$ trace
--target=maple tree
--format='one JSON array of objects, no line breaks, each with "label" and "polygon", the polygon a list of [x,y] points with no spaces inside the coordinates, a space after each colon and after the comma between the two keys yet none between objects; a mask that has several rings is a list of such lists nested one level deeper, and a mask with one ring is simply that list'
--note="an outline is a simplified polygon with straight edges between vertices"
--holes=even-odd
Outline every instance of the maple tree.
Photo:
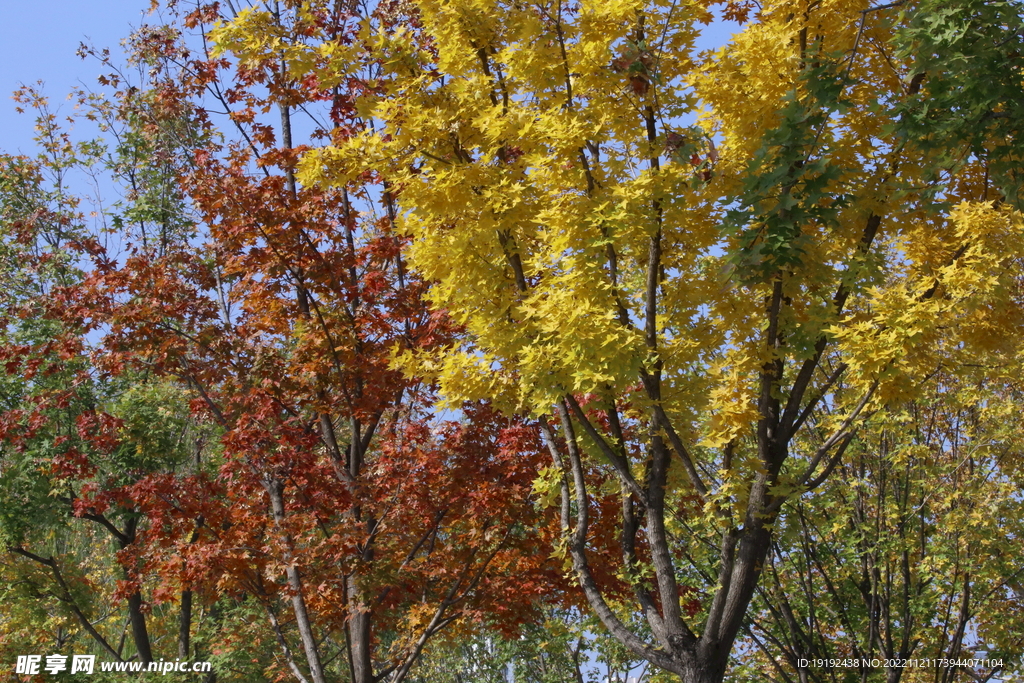
[{"label": "maple tree", "polygon": [[[431,284],[429,300],[466,328],[457,345],[400,355],[399,366],[435,377],[449,401],[489,399],[510,414],[530,415],[554,463],[545,480],[557,494],[564,538],[579,587],[607,630],[639,656],[691,683],[722,681],[781,520],[801,496],[824,485],[859,441],[858,431],[885,406],[913,400],[939,368],[960,368],[982,356],[1004,364],[1016,358],[1013,330],[1019,323],[1020,214],[1013,209],[1019,165],[1020,71],[999,64],[999,55],[1019,60],[1014,3],[802,2],[725,3],[724,12],[742,26],[723,48],[702,55],[694,46],[717,3],[657,2],[421,2],[398,6],[406,15],[402,29],[363,28],[361,45],[322,41],[314,50],[263,40],[261,11],[249,10],[215,36],[221,45],[247,61],[279,50],[294,71],[322,79],[345,77],[369,59],[382,66],[356,106],[379,125],[304,154],[298,176],[307,185],[342,189],[369,172],[381,172],[397,193],[411,266]],[[593,574],[591,511],[611,496],[620,500],[621,578],[633,586],[633,604],[614,600]],[[651,637],[627,625],[626,614],[644,614]],[[976,98],[965,108],[947,73]],[[1003,19],[978,33],[973,29],[994,12]]]},{"label": "maple tree", "polygon": [[[4,156],[0,162],[0,210],[3,216],[4,308],[3,355],[6,364],[3,385],[3,477],[5,505],[0,527],[4,548],[23,561],[6,567],[27,587],[21,594],[54,596],[74,625],[91,629],[88,613],[95,602],[91,597],[81,550],[62,533],[73,502],[60,478],[60,469],[74,469],[81,461],[79,433],[89,442],[88,420],[97,399],[75,337],[68,338],[56,322],[40,319],[48,298],[80,277],[67,246],[83,236],[75,220],[75,200],[61,191],[62,172],[66,172],[65,141],[53,134],[52,117],[44,110],[40,118],[48,153],[57,173],[52,191],[45,188],[41,164],[24,157]],[[57,616],[57,632],[66,627]],[[51,461],[53,473],[40,466]],[[47,546],[56,546],[57,552],[45,553]],[[63,499],[55,506],[50,502],[55,496]],[[57,428],[46,429],[52,420]]]},{"label": "maple tree", "polygon": [[[150,606],[180,604],[179,656],[188,656],[193,600],[213,614],[261,612],[259,628],[251,624],[212,651],[225,663],[218,676],[289,675],[298,680],[403,681],[435,635],[491,622],[507,633],[545,600],[560,598],[561,574],[543,549],[544,514],[530,498],[542,448],[534,432],[479,401],[460,403],[448,417],[435,411],[435,387],[389,367],[395,352],[448,344],[458,329],[447,316],[429,311],[422,299],[423,281],[404,266],[403,239],[393,231],[394,204],[388,186],[372,175],[341,191],[302,187],[294,177],[298,130],[321,136],[325,123],[355,132],[369,125],[350,104],[360,80],[331,85],[293,78],[276,55],[260,62],[234,63],[203,51],[201,39],[218,16],[216,6],[201,6],[174,25],[142,27],[130,40],[132,62],[142,70],[146,87],[138,87],[101,52],[111,72],[100,81],[117,90],[112,101],[90,100],[95,117],[120,124],[119,142],[146,163],[111,166],[130,190],[107,249],[91,246],[95,269],[69,292],[64,314],[101,339],[94,363],[111,376],[153,375],[188,395],[194,419],[215,426],[220,444],[207,466],[148,472],[119,493],[139,512],[137,571],[151,586]],[[294,41],[347,36],[349,15],[341,7],[322,15],[270,12],[265,29]],[[78,514],[99,514],[114,495],[106,492],[78,503]],[[221,106],[234,133],[217,130],[208,109]],[[201,47],[194,54],[181,39],[181,30],[196,31]]]}]

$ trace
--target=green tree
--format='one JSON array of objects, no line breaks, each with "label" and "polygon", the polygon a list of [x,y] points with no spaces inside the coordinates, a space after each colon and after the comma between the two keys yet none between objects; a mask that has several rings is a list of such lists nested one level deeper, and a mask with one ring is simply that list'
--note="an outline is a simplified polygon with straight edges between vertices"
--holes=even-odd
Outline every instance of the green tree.
[{"label": "green tree", "polygon": [[[752,613],[746,646],[759,651],[743,663],[750,680],[809,681],[951,681],[969,679],[969,671],[986,678],[1019,669],[1023,612],[1017,588],[1023,573],[1012,550],[1022,533],[1019,427],[1005,411],[1017,402],[1014,394],[983,380],[972,386],[962,378],[946,378],[931,392],[909,405],[890,408],[859,435],[829,482],[807,499],[794,502],[792,513],[783,518]],[[876,666],[837,668],[800,664],[800,660],[839,658],[920,662],[920,667]],[[963,667],[936,661],[976,658],[1002,660],[1003,666]]]},{"label": "green tree", "polygon": [[[31,622],[15,619],[4,627],[12,646],[28,640],[63,651],[77,642],[106,658],[152,661],[155,643],[190,619],[190,607],[183,601],[180,615],[146,603],[147,578],[138,543],[146,528],[144,516],[133,498],[133,488],[150,475],[197,467],[197,445],[207,440],[209,431],[191,419],[188,400],[180,386],[97,361],[91,328],[84,320],[75,290],[86,283],[85,260],[103,251],[81,208],[81,199],[68,190],[75,172],[91,173],[104,166],[105,146],[95,141],[74,144],[41,94],[27,87],[18,93],[19,100],[36,111],[41,153],[34,159],[5,156],[0,161],[0,245],[3,257],[3,327],[0,345],[6,366],[0,381],[3,433],[0,442],[0,487],[4,502],[0,516],[0,541],[6,554],[4,564],[17,607],[40,618],[44,631],[29,629]],[[152,157],[139,155],[127,161],[138,164]],[[116,158],[126,159],[127,147],[116,151]]]}]

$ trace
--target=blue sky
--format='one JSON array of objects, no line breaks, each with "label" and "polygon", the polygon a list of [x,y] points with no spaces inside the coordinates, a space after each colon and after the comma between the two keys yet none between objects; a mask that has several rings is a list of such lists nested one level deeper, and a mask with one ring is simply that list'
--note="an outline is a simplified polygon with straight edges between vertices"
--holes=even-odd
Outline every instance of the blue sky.
[{"label": "blue sky", "polygon": [[[132,29],[145,22],[148,0],[20,0],[5,3],[4,10],[0,17],[0,151],[11,153],[32,151],[33,122],[31,116],[16,114],[10,95],[21,83],[28,84],[41,80],[45,83],[44,91],[54,106],[62,104],[67,93],[77,85],[96,88],[96,78],[101,70],[96,60],[82,60],[74,54],[82,41],[99,48],[108,47],[114,54],[119,50],[120,42]],[[707,46],[725,41],[729,32],[727,27],[719,25],[712,28],[702,42]]]},{"label": "blue sky", "polygon": [[144,11],[149,5],[148,0],[20,0],[5,3],[0,18],[0,150],[7,152],[30,152],[32,148],[33,121],[30,115],[17,115],[10,94],[20,83],[31,84],[38,80],[45,81],[45,91],[54,106],[62,104],[68,91],[77,84],[96,88],[96,76],[102,71],[95,60],[80,60],[75,53],[80,42],[90,43],[99,48],[109,47],[113,53],[119,48],[119,41],[144,20]]},{"label": "blue sky", "polygon": [[[118,51],[120,42],[132,29],[145,22],[149,0],[20,0],[5,3],[0,19],[0,150],[11,153],[32,151],[33,122],[30,116],[16,114],[10,95],[21,83],[30,84],[42,79],[52,105],[61,105],[68,91],[77,85],[96,87],[96,78],[101,70],[96,60],[82,60],[74,54],[81,42],[88,42],[98,48],[109,47],[114,54]],[[720,25],[712,28],[702,42],[706,46],[724,42],[730,29]]]}]

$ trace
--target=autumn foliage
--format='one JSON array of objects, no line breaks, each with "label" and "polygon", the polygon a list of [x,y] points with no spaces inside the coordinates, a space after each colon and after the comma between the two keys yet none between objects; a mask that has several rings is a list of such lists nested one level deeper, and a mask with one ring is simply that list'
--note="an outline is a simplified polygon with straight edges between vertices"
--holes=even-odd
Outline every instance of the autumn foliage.
[{"label": "autumn foliage", "polygon": [[[274,62],[237,68],[225,60],[192,55],[166,27],[146,29],[133,36],[134,59],[147,66],[148,90],[141,91],[120,71],[103,78],[118,91],[112,103],[85,100],[126,142],[117,161],[134,182],[113,245],[75,245],[69,256],[95,265],[69,282],[40,312],[62,326],[61,337],[34,348],[9,347],[9,371],[27,379],[64,344],[93,383],[162,382],[177,393],[163,399],[183,404],[204,433],[187,445],[191,457],[134,463],[117,482],[102,478],[98,463],[145,440],[101,402],[75,418],[81,447],[58,436],[49,478],[67,491],[67,517],[93,520],[117,533],[124,584],[118,592],[138,602],[135,650],[144,663],[153,657],[145,627],[148,609],[178,603],[180,610],[179,656],[188,657],[191,610],[216,611],[224,600],[259,606],[262,626],[246,630],[275,654],[256,660],[291,675],[326,681],[325,662],[334,660],[354,681],[403,680],[432,635],[491,622],[507,633],[562,590],[561,572],[542,542],[545,515],[530,500],[541,451],[536,434],[478,401],[439,413],[433,386],[389,367],[394,353],[452,343],[458,330],[445,314],[425,307],[423,280],[404,265],[404,238],[393,230],[394,198],[374,175],[343,191],[298,187],[292,171],[299,151],[290,117],[301,108],[320,106],[334,121],[363,126],[350,109],[351,92],[295,81]],[[223,142],[200,104],[211,96],[230,109],[236,140]],[[28,424],[29,434],[6,433],[9,444],[28,440],[49,416],[13,411],[5,419]],[[187,27],[212,18],[202,11],[183,18]],[[281,123],[263,124],[256,115],[270,108]],[[16,545],[29,559],[48,560]],[[215,656],[226,646],[203,644]]]},{"label": "autumn foliage", "polygon": [[[651,681],[836,681],[807,658],[955,659],[978,651],[1007,657],[1007,665],[973,667],[979,680],[1009,668],[1021,621],[1019,432],[1021,288],[1021,12],[1012,1],[772,2],[394,0],[367,4],[301,0],[245,6],[169,2],[127,41],[127,61],[85,48],[104,68],[103,93],[77,93],[81,116],[101,126],[102,139],[77,145],[34,88],[18,95],[38,115],[42,156],[0,160],[4,295],[0,543],[20,610],[0,627],[10,643],[88,647],[117,659],[212,658],[220,679],[374,682],[463,680],[491,669],[542,683],[583,678],[586,647],[625,672],[642,662]],[[106,177],[121,194],[92,224],[67,180],[81,170]],[[937,663],[921,670],[859,666],[858,681],[963,680],[964,666]],[[506,653],[553,669],[519,667]]]}]

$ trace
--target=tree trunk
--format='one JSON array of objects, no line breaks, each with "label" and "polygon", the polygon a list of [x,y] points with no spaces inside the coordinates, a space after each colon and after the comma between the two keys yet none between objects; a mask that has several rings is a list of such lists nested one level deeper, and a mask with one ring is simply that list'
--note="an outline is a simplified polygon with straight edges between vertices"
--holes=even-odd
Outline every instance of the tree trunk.
[{"label": "tree trunk", "polygon": [[349,598],[351,605],[348,625],[349,639],[349,644],[351,651],[352,683],[374,683],[373,668],[371,654],[371,614],[361,608],[359,597],[356,588],[350,588]]},{"label": "tree trunk", "polygon": [[285,527],[285,509],[283,499],[283,485],[279,479],[270,479],[265,484],[270,498],[273,518],[277,527],[284,537],[286,557],[286,564],[285,572],[289,587],[294,615],[313,683],[326,683],[316,643],[304,598],[303,587],[298,569],[294,562],[294,550],[292,540]]},{"label": "tree trunk", "polygon": [[[142,597],[140,591],[135,591],[128,598],[129,619],[134,643],[140,660],[144,665],[153,661],[151,646],[145,616],[142,610]],[[129,580],[128,572],[124,573],[125,579]]]},{"label": "tree trunk", "polygon": [[181,602],[179,622],[178,649],[178,657],[182,659],[188,659],[190,651],[190,633],[192,617],[192,602],[193,594],[191,590],[183,590],[181,596]]},{"label": "tree trunk", "polygon": [[713,661],[722,659],[718,657],[709,658],[699,657],[690,665],[686,666],[684,673],[680,679],[685,683],[720,683],[724,678],[726,665],[728,660],[728,652],[723,661]]},{"label": "tree trunk", "polygon": [[[141,663],[147,664],[153,661],[152,649],[147,627],[145,615],[142,609],[143,601],[140,590],[136,590],[128,598],[129,621],[131,626],[132,636]],[[126,524],[125,530],[119,539],[119,545],[123,550],[136,541],[137,517],[131,517]],[[123,568],[123,576],[126,581],[133,580],[127,568]]]}]

